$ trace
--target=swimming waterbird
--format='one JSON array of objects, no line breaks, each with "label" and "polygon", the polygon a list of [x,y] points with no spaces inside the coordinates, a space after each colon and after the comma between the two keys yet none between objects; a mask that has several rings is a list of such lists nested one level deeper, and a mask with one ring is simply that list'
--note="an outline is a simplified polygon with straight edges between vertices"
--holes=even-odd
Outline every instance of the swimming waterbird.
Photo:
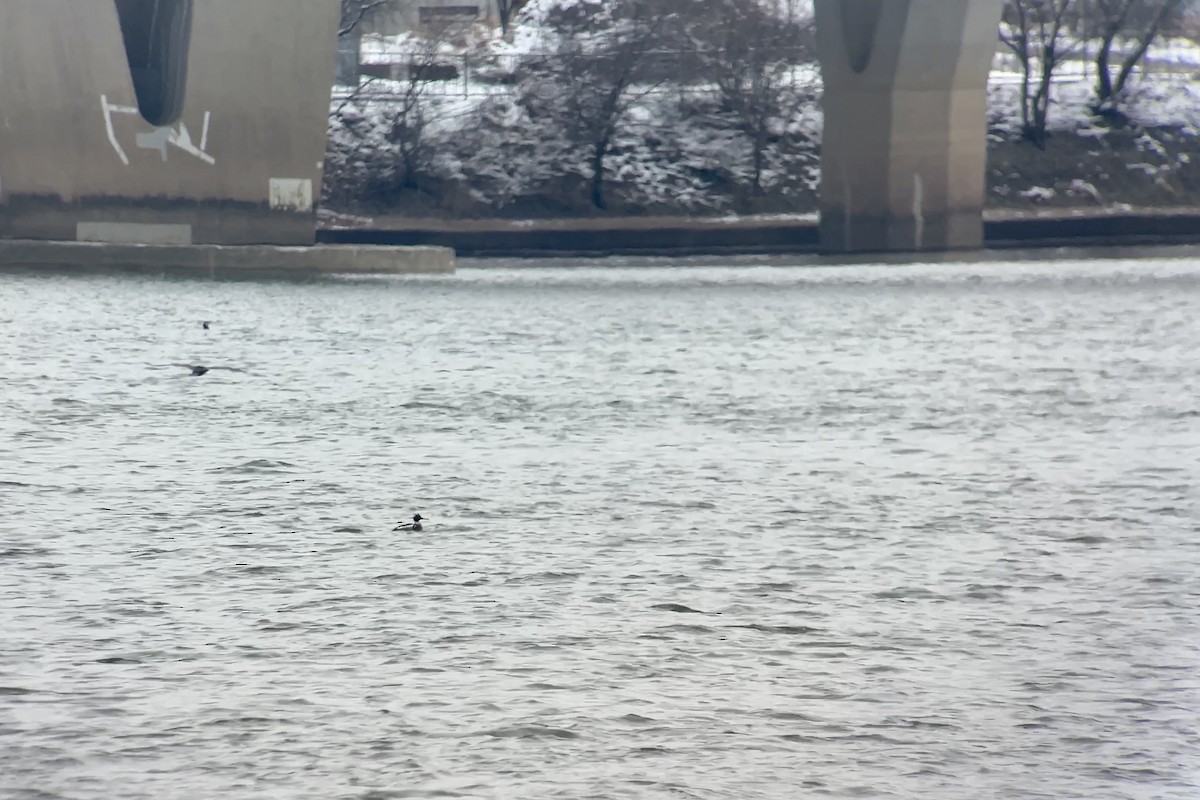
[{"label": "swimming waterbird", "polygon": [[413,517],[411,522],[401,522],[397,523],[397,527],[392,530],[394,531],[408,530],[415,531],[421,531],[423,517],[418,513],[413,516]]},{"label": "swimming waterbird", "polygon": [[172,365],[191,370],[191,376],[202,376],[212,370],[225,370],[239,372],[244,372],[244,370],[238,368],[221,366],[208,366],[177,363]]}]

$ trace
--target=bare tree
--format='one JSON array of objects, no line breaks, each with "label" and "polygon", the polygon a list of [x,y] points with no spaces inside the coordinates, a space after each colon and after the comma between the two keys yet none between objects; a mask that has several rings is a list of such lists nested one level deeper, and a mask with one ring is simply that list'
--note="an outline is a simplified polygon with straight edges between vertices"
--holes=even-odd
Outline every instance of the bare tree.
[{"label": "bare tree", "polygon": [[422,26],[417,48],[407,51],[401,90],[389,103],[387,114],[388,124],[386,140],[394,146],[397,159],[395,174],[400,186],[407,189],[417,189],[430,159],[431,144],[426,134],[429,109],[428,95],[432,82],[446,79],[447,74],[457,74],[457,69],[444,63],[443,50],[448,42],[460,40],[471,23],[448,18],[431,21]]},{"label": "bare tree", "polygon": [[461,34],[462,25],[451,20],[423,26],[422,33],[390,79],[392,90],[384,96],[379,92],[385,80],[377,76],[361,83],[332,112],[333,124],[345,134],[333,137],[326,173],[337,173],[327,182],[326,195],[331,200],[346,206],[353,192],[365,195],[375,194],[376,198],[394,198],[398,190],[421,189],[430,169],[434,149],[427,133],[431,115],[429,94],[432,82],[444,79],[450,69],[442,57],[445,42]]},{"label": "bare tree", "polygon": [[540,84],[534,100],[545,103],[547,111],[560,117],[571,139],[585,150],[590,199],[596,209],[605,209],[605,161],[612,151],[612,143],[631,106],[648,92],[653,91],[662,78],[651,78],[647,69],[652,51],[661,44],[667,25],[679,19],[667,9],[669,0],[614,0],[595,12],[569,7],[553,21],[557,36],[557,46],[551,58],[531,63],[534,81]]},{"label": "bare tree", "polygon": [[367,18],[378,9],[395,4],[395,0],[341,0],[341,19],[338,33],[339,37],[345,37],[360,31],[360,27]]},{"label": "bare tree", "polygon": [[763,193],[762,178],[766,160],[766,150],[774,122],[787,102],[784,93],[793,91],[788,85],[791,72],[799,62],[815,60],[812,48],[812,16],[802,14],[797,0],[773,1],[769,7],[758,0],[719,0],[708,8],[708,13],[691,31],[706,77],[718,87],[723,104],[735,117],[750,146],[752,165],[751,190],[756,196]]},{"label": "bare tree", "polygon": [[371,15],[379,9],[393,5],[397,0],[341,0],[341,15],[338,32],[338,54],[336,70],[336,83],[345,86],[353,86],[358,83],[361,57],[361,43],[364,25]]},{"label": "bare tree", "polygon": [[511,25],[517,13],[527,4],[528,0],[495,0],[498,17],[501,28],[503,34],[507,35]]},{"label": "bare tree", "polygon": [[1063,61],[1078,52],[1080,43],[1071,33],[1078,27],[1081,2],[1077,0],[1006,0],[999,39],[1017,56],[1022,70],[1021,103],[1023,137],[1044,148],[1047,133],[1053,76],[1056,69]]},{"label": "bare tree", "polygon": [[[1096,93],[1093,112],[1124,121],[1125,115],[1119,108],[1131,77],[1167,23],[1177,20],[1184,9],[1184,0],[1086,0],[1083,17],[1089,36],[1098,43],[1095,59],[1096,73]],[[1120,43],[1127,46],[1128,50],[1122,54],[1114,54],[1114,47]]]}]

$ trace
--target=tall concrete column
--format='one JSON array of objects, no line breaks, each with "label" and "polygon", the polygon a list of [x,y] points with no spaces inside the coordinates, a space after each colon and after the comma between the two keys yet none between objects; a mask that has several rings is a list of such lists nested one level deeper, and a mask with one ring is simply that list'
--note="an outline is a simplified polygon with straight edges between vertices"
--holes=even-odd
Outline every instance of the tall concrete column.
[{"label": "tall concrete column", "polygon": [[995,50],[1003,0],[815,0],[819,56],[824,80],[824,131],[821,160],[821,245],[826,252],[911,251],[980,247],[982,243],[982,210],[985,188],[987,79]]}]

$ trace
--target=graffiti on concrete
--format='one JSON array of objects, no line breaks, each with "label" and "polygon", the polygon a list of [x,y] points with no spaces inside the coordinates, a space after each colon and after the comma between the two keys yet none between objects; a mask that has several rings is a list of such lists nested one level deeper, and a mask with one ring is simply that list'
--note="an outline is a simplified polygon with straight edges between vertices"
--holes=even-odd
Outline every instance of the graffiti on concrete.
[{"label": "graffiti on concrete", "polygon": [[[155,127],[151,132],[136,133],[136,146],[140,149],[154,150],[160,152],[162,161],[168,161],[168,145],[172,145],[186,153],[210,165],[215,165],[215,160],[207,151],[207,140],[211,113],[205,110],[199,144],[195,143],[185,123],[181,121],[174,126]],[[131,116],[141,116],[137,107],[112,104],[108,101],[107,96],[102,94],[100,99],[105,121],[108,139],[124,165],[129,166],[130,161],[118,138],[114,121],[114,115]]]}]

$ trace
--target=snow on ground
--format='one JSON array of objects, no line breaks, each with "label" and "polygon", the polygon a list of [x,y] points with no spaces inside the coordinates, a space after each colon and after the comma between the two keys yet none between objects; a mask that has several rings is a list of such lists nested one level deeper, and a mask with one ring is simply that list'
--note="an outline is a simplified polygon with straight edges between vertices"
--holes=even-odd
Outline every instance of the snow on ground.
[{"label": "snow on ground", "polygon": [[392,36],[386,36],[375,34],[368,34],[361,37],[359,60],[361,64],[390,64],[401,59],[403,54],[420,50],[423,44],[419,38],[411,34],[404,34]]},{"label": "snow on ground", "polygon": [[1156,43],[1150,55],[1150,64],[1156,68],[1162,65],[1169,65],[1191,70],[1200,69],[1200,42],[1184,38],[1168,38]]},{"label": "snow on ground", "polygon": [[[1127,110],[1134,122],[1146,127],[1176,126],[1200,132],[1200,81],[1190,74],[1183,72],[1157,72],[1132,79]],[[1090,114],[1089,105],[1094,96],[1094,84],[1091,78],[1080,76],[1057,80],[1052,87],[1049,126],[1051,131],[1065,132],[1072,131],[1084,136],[1103,136],[1108,131]],[[1012,73],[993,72],[989,82],[989,125],[994,136],[1013,136],[1021,130],[1021,75]]]}]

